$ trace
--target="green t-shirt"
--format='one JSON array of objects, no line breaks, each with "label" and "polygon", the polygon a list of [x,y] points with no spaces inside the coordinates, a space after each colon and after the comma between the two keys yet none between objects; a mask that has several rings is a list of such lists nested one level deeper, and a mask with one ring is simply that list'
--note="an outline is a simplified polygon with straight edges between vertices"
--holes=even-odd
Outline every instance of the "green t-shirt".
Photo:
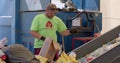
[{"label": "green t-shirt", "polygon": [[[41,35],[46,37],[50,37],[52,39],[56,42],[57,42],[57,38],[56,31],[61,32],[67,29],[67,28],[61,19],[56,16],[55,16],[52,18],[51,19],[49,18],[44,14],[40,14],[38,15],[34,18],[31,26],[31,30],[33,30],[37,32]],[[35,39],[34,48],[41,48],[44,42],[43,41],[36,38]]]}]

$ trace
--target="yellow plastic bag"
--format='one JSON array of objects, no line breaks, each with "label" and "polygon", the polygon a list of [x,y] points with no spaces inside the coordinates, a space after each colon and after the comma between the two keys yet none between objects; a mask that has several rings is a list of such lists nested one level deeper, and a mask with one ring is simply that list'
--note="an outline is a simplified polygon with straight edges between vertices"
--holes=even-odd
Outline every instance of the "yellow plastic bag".
[{"label": "yellow plastic bag", "polygon": [[76,57],[71,57],[69,56],[64,52],[63,51],[61,55],[56,62],[57,63],[78,63],[76,59],[74,58]]},{"label": "yellow plastic bag", "polygon": [[47,63],[48,59],[43,57],[39,55],[35,55],[36,58],[42,63]]}]

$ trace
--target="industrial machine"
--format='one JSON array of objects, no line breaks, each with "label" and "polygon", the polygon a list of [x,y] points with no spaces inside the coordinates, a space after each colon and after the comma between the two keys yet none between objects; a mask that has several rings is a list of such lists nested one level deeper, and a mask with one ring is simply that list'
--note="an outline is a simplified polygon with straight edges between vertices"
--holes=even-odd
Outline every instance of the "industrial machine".
[{"label": "industrial machine", "polygon": [[[73,38],[90,37],[94,37],[95,32],[96,33],[100,33],[102,29],[102,14],[100,11],[100,0],[30,0],[32,1],[26,0],[8,0],[10,1],[4,0],[0,0],[0,35],[0,39],[4,37],[8,38],[8,45],[15,44],[17,43],[22,44],[27,47],[27,48],[33,52],[33,38],[30,34],[29,32],[30,30],[30,26],[33,19],[37,14],[42,13],[44,12],[47,5],[47,4],[60,1],[64,5],[62,8],[58,9],[59,11],[56,15],[61,18],[68,28],[69,29],[73,29],[77,30],[77,32],[72,34],[69,36],[64,37],[58,34],[58,42],[63,45],[65,46],[63,47],[65,52],[70,52],[72,51],[76,53],[78,58],[82,57],[88,54],[96,49],[100,47],[104,44],[109,42],[114,39],[117,38],[120,32],[120,26],[119,26],[103,35],[88,42],[89,43],[84,44],[84,42],[80,40],[76,40],[74,44],[72,44],[72,42]],[[119,63],[120,56],[120,52],[118,50],[120,49],[120,45],[116,46],[116,47],[104,54],[92,61],[91,63]],[[72,45],[74,45],[74,49],[73,51]],[[57,3],[56,5],[58,6]],[[10,11],[5,11],[8,10]],[[108,38],[109,36],[109,40]]]},{"label": "industrial machine", "polygon": [[[0,8],[2,8],[2,10],[0,10],[1,17],[0,18],[0,35],[0,39],[4,37],[6,37],[8,38],[8,42],[7,44],[9,45],[17,43],[22,44],[28,48],[33,52],[33,38],[29,32],[30,30],[30,26],[33,19],[37,14],[42,13],[44,12],[47,5],[47,4],[52,3],[52,0],[36,0],[31,1],[27,0],[12,0],[8,1],[4,0],[1,0]],[[76,29],[77,31],[76,33],[72,34],[71,35],[66,37],[62,37],[62,36],[58,34],[58,41],[61,45],[64,40],[65,51],[68,52],[72,50],[72,39],[75,37],[93,37],[95,33],[99,33],[102,29],[102,13],[98,10],[100,10],[100,0],[53,0],[55,2],[59,1],[63,4],[65,4],[63,8],[60,8],[59,12],[56,15],[62,19],[68,28],[69,29]],[[74,48],[76,48],[82,45],[83,43],[83,41],[75,41]],[[7,13],[3,13],[4,11],[9,12]],[[9,5],[4,5],[6,4],[11,4]],[[5,9],[6,7],[10,7],[6,9]],[[10,10],[11,11],[6,11],[6,10]]]},{"label": "industrial machine", "polygon": [[[91,0],[93,1],[89,0],[60,0],[63,4],[64,2],[64,7],[60,9],[60,10],[57,14],[57,16],[61,18],[64,22],[66,25],[68,29],[74,29],[78,31],[74,33],[69,36],[62,38],[62,36],[60,35],[58,35],[58,42],[62,43],[63,44],[62,42],[64,42],[64,47],[66,52],[68,52],[75,48],[79,47],[81,45],[85,43],[83,41],[84,39],[85,37],[91,37],[89,38],[84,40],[87,40],[85,41],[89,41],[88,39],[90,39],[92,37],[94,37],[95,32],[96,33],[100,33],[102,29],[102,13],[98,10],[100,10],[100,0]],[[81,39],[75,39],[77,38],[80,38]],[[57,2],[56,6],[58,4]],[[83,37],[83,39],[82,41],[81,37],[82,39]],[[74,45],[73,43],[74,40]]]}]

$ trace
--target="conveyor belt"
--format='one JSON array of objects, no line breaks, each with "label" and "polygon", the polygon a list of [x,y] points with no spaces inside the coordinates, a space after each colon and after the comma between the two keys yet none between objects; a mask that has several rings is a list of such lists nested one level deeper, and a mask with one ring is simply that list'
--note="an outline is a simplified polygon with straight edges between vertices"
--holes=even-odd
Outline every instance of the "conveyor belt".
[{"label": "conveyor belt", "polygon": [[111,30],[97,38],[96,38],[81,46],[73,50],[76,54],[77,55],[77,59],[83,57],[88,54],[100,47],[105,44],[115,39],[119,36],[120,30],[120,25],[115,28]]},{"label": "conveyor belt", "polygon": [[120,62],[117,61],[120,61],[120,43],[119,45],[110,50],[104,54],[100,56],[89,63],[120,63]]},{"label": "conveyor belt", "polygon": [[111,62],[112,63],[120,63],[120,57]]}]

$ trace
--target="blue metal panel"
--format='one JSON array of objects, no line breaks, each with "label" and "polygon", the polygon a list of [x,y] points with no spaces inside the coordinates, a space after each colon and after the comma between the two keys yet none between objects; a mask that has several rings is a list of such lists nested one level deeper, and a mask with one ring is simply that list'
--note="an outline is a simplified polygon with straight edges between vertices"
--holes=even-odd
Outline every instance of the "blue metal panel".
[{"label": "blue metal panel", "polygon": [[43,10],[45,10],[47,5],[52,1],[50,0],[40,0],[40,1],[42,5]]},{"label": "blue metal panel", "polygon": [[18,43],[21,42],[20,34],[21,30],[21,26],[18,24],[22,24],[21,23],[20,19],[21,21],[20,16],[20,11],[19,13],[20,7],[20,0],[16,0],[15,5],[15,33],[14,31],[15,35],[15,40],[16,42],[14,43]]},{"label": "blue metal panel", "polygon": [[89,11],[98,11],[99,10],[100,0],[83,0],[83,9]]},{"label": "blue metal panel", "polygon": [[[0,16],[11,16],[14,12],[13,13],[14,5],[15,2],[11,0],[0,0],[0,10],[1,8],[0,12]],[[6,4],[7,4],[7,5],[6,6]],[[9,11],[8,12],[8,10],[9,10]]]},{"label": "blue metal panel", "polygon": [[22,11],[35,10],[45,10],[46,6],[50,3],[50,0],[20,0],[20,10]]},{"label": "blue metal panel", "polygon": [[[6,26],[11,26],[11,22],[12,16],[0,16],[1,17],[0,20],[0,25],[2,26],[6,25],[4,26],[8,25]],[[5,19],[5,17],[6,17],[6,18]]]},{"label": "blue metal panel", "polygon": [[[22,30],[21,35],[23,43],[25,41],[29,42],[33,42],[33,38],[30,33],[30,28],[33,18],[39,13],[37,12],[31,12],[29,13],[22,13],[21,16],[22,14],[21,18],[22,24],[21,22],[22,26]],[[28,18],[29,18],[29,19],[28,20]]]},{"label": "blue metal panel", "polygon": [[72,0],[73,3],[77,9],[82,9],[88,11],[96,11],[100,10],[100,0]]},{"label": "blue metal panel", "polygon": [[2,37],[7,37],[8,41],[7,45],[8,44],[11,44],[11,26],[5,26],[7,25],[1,26],[0,24],[0,39],[4,38]]},{"label": "blue metal panel", "polygon": [[102,13],[99,13],[97,17],[96,15],[95,21],[96,20],[95,22],[96,26],[95,25],[94,33],[100,32],[102,29]]},{"label": "blue metal panel", "polygon": [[77,9],[82,9],[82,0],[72,0],[72,1]]},{"label": "blue metal panel", "polygon": [[[8,45],[16,43],[15,42],[15,0],[0,0],[0,10],[1,8],[0,13],[0,39],[4,37],[7,37],[8,39]],[[7,4],[7,5],[6,6],[6,4]]]},{"label": "blue metal panel", "polygon": [[27,13],[21,13],[21,26],[22,24],[21,29],[22,30],[20,34],[21,40],[21,42],[20,43],[27,47],[29,49],[33,52],[33,45],[34,41],[33,38],[30,33],[30,28],[33,18],[38,14],[40,13],[37,12],[31,12]]},{"label": "blue metal panel", "polygon": [[10,44],[11,40],[11,16],[10,18],[7,16],[0,16],[1,17],[0,20],[0,39],[4,38],[2,37],[7,37],[8,40],[8,44]]}]

